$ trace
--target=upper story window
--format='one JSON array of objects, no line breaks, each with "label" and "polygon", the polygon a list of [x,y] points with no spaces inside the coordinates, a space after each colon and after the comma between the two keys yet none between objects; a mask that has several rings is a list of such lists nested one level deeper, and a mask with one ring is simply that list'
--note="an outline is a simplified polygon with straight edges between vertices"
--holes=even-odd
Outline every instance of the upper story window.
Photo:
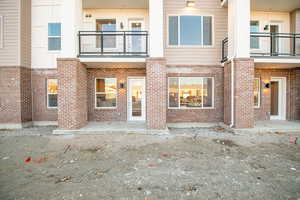
[{"label": "upper story window", "polygon": [[0,48],[3,48],[4,36],[4,23],[3,16],[0,16]]},{"label": "upper story window", "polygon": [[181,16],[169,16],[168,21],[169,19],[169,31],[168,35],[169,37],[168,44],[171,46],[211,46],[212,44],[212,16],[203,16],[189,15],[187,16],[183,15]]},{"label": "upper story window", "polygon": [[[259,37],[250,37],[250,48],[253,49],[259,49]],[[250,31],[253,32],[259,32],[259,21],[251,21],[250,24]]]},{"label": "upper story window", "polygon": [[95,88],[95,107],[98,108],[116,108],[117,104],[117,79],[115,78],[98,78],[96,79]]},{"label": "upper story window", "polygon": [[213,95],[214,85],[214,81],[212,77],[169,77],[169,108],[179,109],[182,108],[213,108],[214,94]]},{"label": "upper story window", "polygon": [[48,23],[48,50],[51,51],[57,51],[61,50],[61,23]]}]

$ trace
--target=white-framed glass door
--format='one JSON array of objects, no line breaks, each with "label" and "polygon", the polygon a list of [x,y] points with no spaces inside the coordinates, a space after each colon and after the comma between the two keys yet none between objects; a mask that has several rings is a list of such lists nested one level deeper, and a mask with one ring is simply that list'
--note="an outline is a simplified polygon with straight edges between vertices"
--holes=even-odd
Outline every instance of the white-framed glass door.
[{"label": "white-framed glass door", "polygon": [[273,120],[286,120],[286,78],[284,77],[272,77],[270,83],[270,96],[271,94],[270,102],[271,100],[270,105],[271,108],[270,113],[270,119]]},{"label": "white-framed glass door", "polygon": [[[129,52],[136,53],[144,51],[145,44],[145,40],[143,37],[145,36],[133,35],[129,37],[128,46],[129,44]],[[135,34],[139,34],[139,32],[133,33],[136,31],[143,31],[144,29],[144,21],[142,20],[129,20],[129,30],[133,32],[130,33]]]},{"label": "white-framed glass door", "polygon": [[127,103],[127,111],[128,121],[145,121],[146,108],[145,103],[145,77],[132,77],[128,78],[128,84]]}]

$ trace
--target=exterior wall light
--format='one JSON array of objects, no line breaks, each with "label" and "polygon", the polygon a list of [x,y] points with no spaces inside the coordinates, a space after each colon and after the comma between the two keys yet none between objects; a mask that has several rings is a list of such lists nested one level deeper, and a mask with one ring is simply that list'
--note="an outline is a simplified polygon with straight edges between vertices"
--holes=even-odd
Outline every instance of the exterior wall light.
[{"label": "exterior wall light", "polygon": [[270,88],[270,83],[266,83],[264,82],[263,84],[264,88]]},{"label": "exterior wall light", "polygon": [[125,87],[125,83],[119,83],[119,88],[124,89]]},{"label": "exterior wall light", "polygon": [[191,8],[195,6],[195,0],[186,0],[186,6],[187,8]]}]

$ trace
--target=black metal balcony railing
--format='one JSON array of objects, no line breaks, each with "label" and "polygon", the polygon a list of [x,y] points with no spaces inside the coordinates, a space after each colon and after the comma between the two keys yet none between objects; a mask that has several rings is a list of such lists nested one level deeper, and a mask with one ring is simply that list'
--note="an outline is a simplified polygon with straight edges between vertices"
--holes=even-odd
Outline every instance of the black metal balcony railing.
[{"label": "black metal balcony railing", "polygon": [[[300,56],[300,34],[288,33],[281,33],[251,32],[250,37],[250,57],[268,57],[279,58],[277,57],[286,58],[290,58]],[[225,62],[228,58],[228,37],[222,40],[222,58],[221,62]]]},{"label": "black metal balcony railing", "polygon": [[250,36],[251,52],[250,51],[251,56],[256,57],[262,56],[273,57],[291,57],[300,56],[300,34],[288,33],[275,33],[255,32],[251,32]]},{"label": "black metal balcony railing", "polygon": [[222,58],[221,62],[226,62],[228,58],[228,37],[227,37],[223,39],[222,42]]},{"label": "black metal balcony railing", "polygon": [[78,37],[79,39],[79,57],[148,57],[148,31],[79,31]]}]

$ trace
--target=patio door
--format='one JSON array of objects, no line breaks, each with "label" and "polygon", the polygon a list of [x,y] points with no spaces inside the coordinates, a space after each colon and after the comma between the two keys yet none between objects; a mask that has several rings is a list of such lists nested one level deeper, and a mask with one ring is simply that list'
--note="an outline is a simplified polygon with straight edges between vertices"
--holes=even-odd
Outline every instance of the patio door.
[{"label": "patio door", "polygon": [[286,118],[286,78],[284,77],[272,77],[271,80],[271,104],[270,119],[273,120],[285,120]]},{"label": "patio door", "polygon": [[143,46],[144,46],[143,40],[143,36],[137,35],[141,33],[138,31],[143,31],[144,29],[144,24],[143,20],[129,20],[129,30],[133,32],[130,33],[134,34],[138,34],[130,36],[129,43],[129,52],[136,53],[142,52],[144,50]]},{"label": "patio door", "polygon": [[128,121],[144,121],[145,119],[145,111],[146,113],[145,104],[145,78],[143,77],[131,77],[133,78],[128,78],[128,82],[127,107],[127,111]]}]

